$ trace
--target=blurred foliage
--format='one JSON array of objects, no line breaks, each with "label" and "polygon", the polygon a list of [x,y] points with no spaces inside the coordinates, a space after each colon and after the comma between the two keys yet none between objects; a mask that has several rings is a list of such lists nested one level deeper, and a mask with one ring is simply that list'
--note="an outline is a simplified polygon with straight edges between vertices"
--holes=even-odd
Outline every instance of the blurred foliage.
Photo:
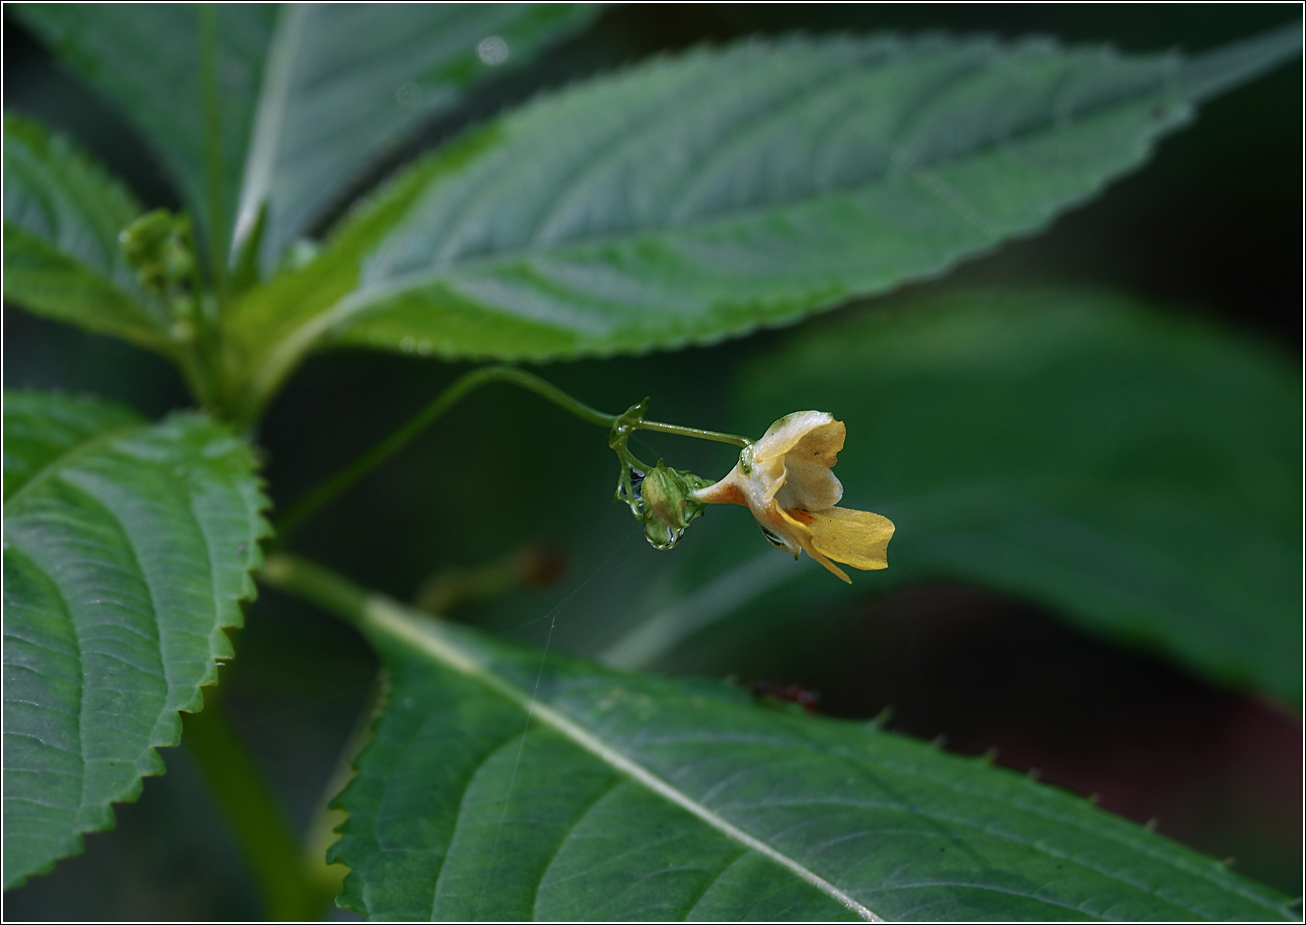
[{"label": "blurred foliage", "polygon": [[[838,469],[851,495],[900,521],[888,571],[864,576],[851,596],[815,568],[755,613],[714,621],[658,661],[660,671],[803,684],[821,691],[823,712],[865,719],[893,705],[893,728],[925,739],[947,732],[951,748],[971,755],[996,744],[1000,761],[1084,793],[1102,792],[1104,806],[1219,857],[1236,855],[1240,872],[1300,896],[1300,721],[1282,705],[1247,698],[1249,686],[1300,700],[1300,638],[1274,649],[1252,644],[1294,627],[1283,578],[1268,577],[1247,633],[1178,646],[1187,665],[1208,667],[1230,691],[1138,650],[1165,647],[1128,606],[1099,625],[1093,595],[936,567],[915,552],[901,514],[875,502],[922,480],[955,435],[1002,448],[1030,470],[1082,455],[1113,392],[1085,384],[1069,418],[1059,421],[1046,380],[1015,377],[940,419],[939,406],[967,389],[966,381],[877,370],[894,439],[862,403],[844,416],[842,386],[822,380],[821,338],[840,347],[854,326],[875,332],[877,302],[794,332],[764,331],[744,341],[619,361],[582,361],[545,368],[544,375],[581,399],[611,412],[652,393],[655,418],[754,434],[798,400],[792,386],[850,422],[850,442]],[[1052,380],[1117,376],[1120,389],[1146,382],[1157,402],[1137,424],[1150,488],[1179,489],[1165,468],[1167,435],[1147,422],[1168,417],[1220,469],[1189,469],[1184,509],[1227,495],[1232,473],[1261,498],[1252,504],[1271,534],[1292,533],[1302,499],[1270,490],[1299,469],[1300,383],[1284,345],[1300,341],[1301,83],[1288,67],[1203,105],[1194,125],[1160,143],[1151,163],[1039,235],[965,264],[944,283],[914,283],[904,304],[946,301],[965,285],[1126,292],[1159,316],[1123,322],[1151,332],[1124,353],[1075,354],[1103,329],[1067,310],[1040,335]],[[553,589],[521,588],[456,615],[487,630],[582,655],[602,655],[650,615],[666,612],[697,585],[676,560],[647,548],[623,511],[607,499],[617,468],[594,430],[521,393],[487,390],[468,399],[402,455],[317,517],[294,546],[404,600],[432,579],[497,563],[537,544],[568,563]],[[537,92],[670,50],[761,34],[939,30],[1016,37],[1042,32],[1067,43],[1108,41],[1125,51],[1204,50],[1298,17],[1297,8],[1266,6],[875,6],[616,7],[515,73],[498,73],[373,161],[357,192],[422,152]],[[88,852],[5,898],[11,915],[20,918],[257,917],[258,895],[185,750],[174,750],[138,805],[119,808],[119,829],[89,839]],[[228,711],[301,832],[308,830],[372,688],[373,656],[358,636],[274,592],[252,606],[221,684]],[[258,433],[273,501],[282,508],[402,423],[466,367],[342,350],[310,358],[278,398]],[[69,134],[128,184],[147,209],[182,202],[134,126],[50,61],[5,7],[6,106]],[[173,368],[138,349],[5,309],[5,386],[98,392],[156,416],[190,402]],[[1188,526],[1109,490],[1122,467],[1099,462],[1105,492],[1057,486],[1054,499],[1132,541],[1188,546],[1187,568],[1220,550],[1202,538],[1221,518],[1213,507]],[[770,552],[743,511],[713,509],[671,557],[724,548],[750,560]],[[1291,572],[1300,565],[1299,537],[1287,537],[1239,577],[1243,598],[1193,592],[1193,617],[1257,600],[1256,568]],[[733,459],[725,448],[642,434],[637,452],[707,476],[725,472]],[[1044,402],[1041,446],[1004,443],[1023,397]],[[1194,343],[1246,389],[1223,391],[1219,375],[1181,345]],[[1239,431],[1283,436],[1249,457]],[[1066,616],[1111,632],[1112,645],[1055,620]],[[1164,622],[1183,630],[1183,600],[1153,588],[1171,607]],[[348,198],[316,212],[319,233],[344,213]],[[999,589],[983,594],[938,581],[939,574]],[[535,490],[563,470],[569,491]],[[1024,475],[993,507],[1030,491]],[[960,456],[940,477],[974,465]],[[1222,428],[1202,430],[1213,407]],[[1194,378],[1189,389],[1160,370]],[[776,553],[766,572],[790,564]]]}]

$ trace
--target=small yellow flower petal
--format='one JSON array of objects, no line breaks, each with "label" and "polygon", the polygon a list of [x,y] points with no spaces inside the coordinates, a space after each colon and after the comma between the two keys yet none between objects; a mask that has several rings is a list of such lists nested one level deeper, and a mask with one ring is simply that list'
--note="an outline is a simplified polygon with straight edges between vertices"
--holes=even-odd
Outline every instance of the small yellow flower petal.
[{"label": "small yellow flower petal", "polygon": [[874,513],[842,508],[832,507],[827,510],[808,512],[814,519],[810,526],[813,534],[813,546],[830,558],[861,570],[887,569],[887,546],[896,528],[889,519]]},{"label": "small yellow flower petal", "polygon": [[791,511],[781,509],[777,512],[790,528],[787,532],[810,556],[828,570],[846,583],[851,584],[851,580],[846,573],[831,562],[829,558],[816,548],[814,541],[814,533],[811,526],[815,519],[810,512],[796,509]]}]

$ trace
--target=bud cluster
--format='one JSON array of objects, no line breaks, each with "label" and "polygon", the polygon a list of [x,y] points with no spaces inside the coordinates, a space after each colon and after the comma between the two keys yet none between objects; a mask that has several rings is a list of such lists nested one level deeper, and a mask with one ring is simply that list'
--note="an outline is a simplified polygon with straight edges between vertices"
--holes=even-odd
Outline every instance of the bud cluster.
[{"label": "bud cluster", "polygon": [[655,549],[669,549],[677,544],[690,522],[703,513],[706,505],[690,498],[692,492],[711,483],[691,473],[666,467],[661,460],[656,466],[644,472],[624,463],[615,499],[627,504],[636,520],[643,525],[646,538]]},{"label": "bud cluster", "polygon": [[636,422],[641,421],[648,405],[648,398],[617,418],[612,428],[609,443],[618,456],[621,469],[615,500],[626,504],[637,521],[643,525],[646,538],[655,549],[670,549],[677,544],[688,524],[703,513],[705,504],[690,497],[693,492],[712,483],[689,472],[667,467],[661,460],[653,468],[641,462],[628,450],[627,442]]},{"label": "bud cluster", "polygon": [[163,208],[141,216],[120,232],[118,238],[126,262],[135,272],[142,287],[163,297],[174,318],[172,333],[177,340],[190,340],[194,334],[194,318],[196,311],[195,293],[189,292],[189,284],[194,283],[197,267],[189,218],[184,215],[175,215]]}]

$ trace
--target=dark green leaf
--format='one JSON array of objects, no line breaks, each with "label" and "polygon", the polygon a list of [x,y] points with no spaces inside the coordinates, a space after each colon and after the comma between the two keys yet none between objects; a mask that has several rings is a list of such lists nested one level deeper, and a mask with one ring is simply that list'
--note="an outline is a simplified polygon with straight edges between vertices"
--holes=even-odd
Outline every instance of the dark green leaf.
[{"label": "dark green leaf", "polygon": [[830,720],[758,705],[745,690],[723,683],[623,674],[565,657],[506,645],[372,597],[364,602],[363,628],[382,653],[389,679],[389,703],[340,803],[351,814],[332,856],[352,868],[341,902],[374,918],[396,920],[815,920],[883,917],[888,920],[1293,919],[1287,899],[1232,874],[1225,866],[1091,806],[1089,802],[978,760],[955,756],[868,725]]},{"label": "dark green leaf", "polygon": [[166,351],[170,321],[156,297],[139,287],[134,271],[125,262],[117,236],[142,210],[129,194],[90,159],[59,136],[51,136],[38,124],[12,116],[4,117],[4,298],[36,313]]},{"label": "dark green leaf", "polygon": [[452,108],[465,88],[488,75],[529,61],[542,45],[592,19],[596,8],[572,4],[218,5],[212,10],[211,35],[198,5],[85,5],[28,5],[20,15],[58,54],[123,111],[157,148],[179,182],[188,205],[215,238],[222,255],[243,243],[265,201],[269,212],[260,251],[265,269],[345,193],[345,185],[417,124]]},{"label": "dark green leaf", "polygon": [[274,34],[241,193],[236,233],[238,241],[253,227],[261,203],[268,202],[269,212],[262,244],[262,263],[268,268],[292,240],[308,231],[345,191],[343,185],[418,124],[452,108],[466,87],[489,75],[529,61],[541,45],[591,20],[598,7],[573,4],[445,4],[397,5],[289,4],[284,7]]},{"label": "dark green leaf", "polygon": [[424,354],[540,359],[710,342],[939,272],[1014,235],[1031,233],[1145,159],[1154,140],[1190,119],[1194,101],[1238,83],[1300,52],[1296,27],[1190,61],[1178,56],[1122,56],[1103,48],[1064,49],[1045,38],[1006,44],[989,38],[828,38],[746,43],[657,61],[529,104],[415,168],[301,275],[251,296],[236,320],[263,393],[270,391],[315,343],[355,343]]},{"label": "dark green leaf", "polygon": [[209,244],[210,253],[226,254],[267,52],[276,13],[273,4],[33,4],[20,7],[19,16],[70,66],[124,113],[154,146],[177,181],[185,201]]},{"label": "dark green leaf", "polygon": [[155,747],[178,743],[181,712],[202,707],[201,686],[217,680],[216,660],[232,655],[224,629],[241,623],[238,601],[254,594],[249,572],[261,563],[259,540],[267,531],[260,510],[264,505],[249,446],[203,416],[179,413],[153,426],[125,407],[104,402],[27,391],[4,394],[4,738],[4,884],[8,889],[81,849],[82,833],[113,826],[111,803],[138,797],[142,776],[163,771]]},{"label": "dark green leaf", "polygon": [[[965,292],[904,301],[794,337],[745,368],[735,389],[739,432],[759,435],[772,420],[792,410],[826,409],[847,424],[848,442],[835,470],[847,491],[841,505],[883,513],[897,525],[885,572],[854,573],[851,594],[940,577],[996,588],[1045,603],[1093,630],[1156,649],[1223,683],[1267,692],[1301,703],[1300,378],[1274,351],[1198,322],[1156,314],[1125,298],[1064,290]],[[693,531],[679,550],[682,585],[696,589],[608,653],[614,664],[640,665],[705,625],[734,613],[756,621],[759,611],[846,593],[824,570],[795,567],[767,549],[744,510],[724,509],[712,516],[741,518],[738,526],[695,547]]]}]

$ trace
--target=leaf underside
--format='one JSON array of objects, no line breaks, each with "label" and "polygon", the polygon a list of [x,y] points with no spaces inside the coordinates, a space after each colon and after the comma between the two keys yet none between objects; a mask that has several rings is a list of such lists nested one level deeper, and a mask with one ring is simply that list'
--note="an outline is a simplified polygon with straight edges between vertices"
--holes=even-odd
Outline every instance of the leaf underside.
[{"label": "leaf underside", "polygon": [[489,124],[401,176],[345,226],[317,263],[250,296],[234,315],[233,330],[265,383],[276,382],[316,343],[347,343],[452,357],[479,356],[529,360],[635,351],[711,342],[944,271],[958,260],[1044,226],[1055,214],[1094,195],[1108,180],[1142,163],[1156,138],[1189,120],[1194,101],[1235,84],[1300,51],[1299,35],[1274,33],[1205,57],[1125,56],[1103,48],[1064,48],[1045,38],[1008,43],[986,38],[836,38],[753,41],[659,60],[541,99]]},{"label": "leaf underside", "polygon": [[203,416],[179,413],[153,425],[129,409],[109,402],[30,392],[6,392],[4,404],[4,885],[8,889],[81,849],[83,833],[113,826],[111,803],[139,797],[143,775],[163,772],[155,747],[178,744],[181,712],[202,708],[201,686],[217,680],[216,660],[233,654],[223,629],[241,624],[239,600],[254,596],[250,572],[261,563],[259,540],[268,530],[260,512],[265,505],[249,447]]},{"label": "leaf underside", "polygon": [[377,919],[850,920],[875,915],[890,920],[1280,919],[1291,916],[1284,898],[1233,875],[1226,867],[1067,794],[975,759],[960,758],[873,727],[758,706],[744,690],[722,683],[623,674],[558,655],[508,646],[446,624],[415,625],[422,616],[373,599],[373,638],[387,667],[389,703],[339,803],[351,814],[330,857],[352,867],[340,903]]}]

